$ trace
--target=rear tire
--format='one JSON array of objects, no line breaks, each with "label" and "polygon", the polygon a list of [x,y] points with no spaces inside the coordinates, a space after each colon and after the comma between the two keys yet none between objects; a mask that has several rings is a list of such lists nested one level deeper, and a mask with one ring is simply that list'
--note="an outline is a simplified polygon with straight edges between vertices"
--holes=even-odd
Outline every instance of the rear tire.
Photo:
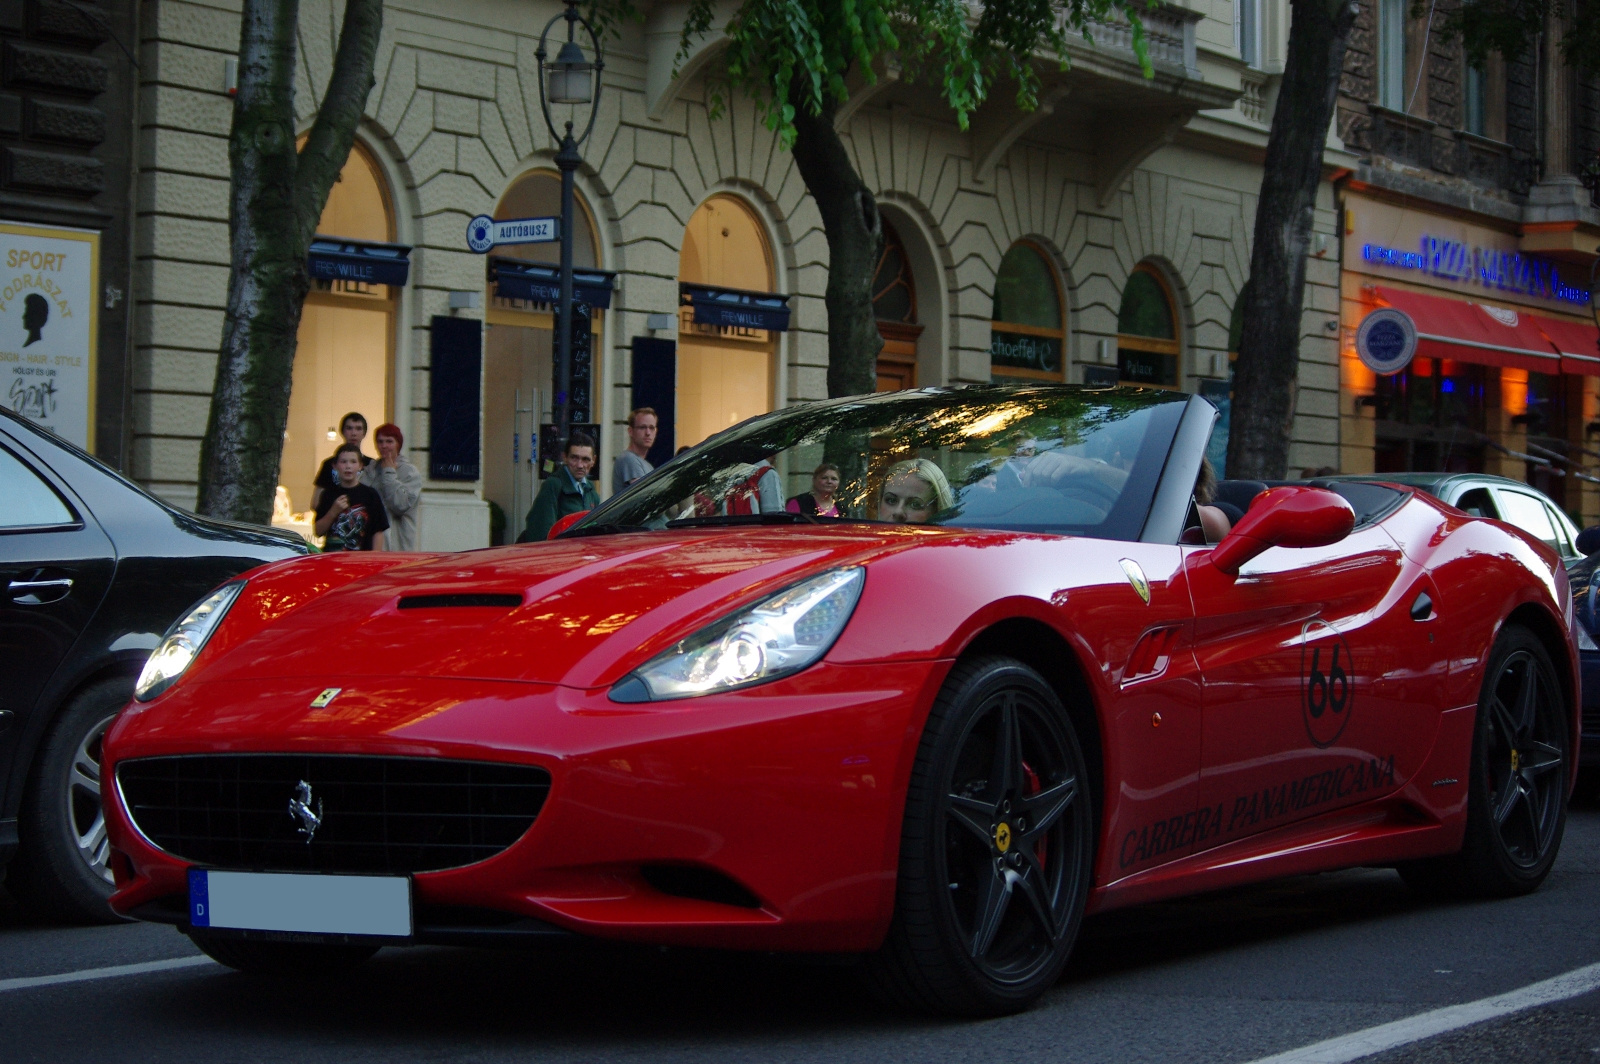
[{"label": "rear tire", "polygon": [[944,685],[927,722],[912,773],[902,833],[895,912],[886,943],[865,965],[873,989],[893,1005],[936,1013],[977,1017],[1005,1015],[1026,1009],[1057,980],[1075,943],[1091,880],[1095,838],[1094,795],[1076,729],[1053,690],[1034,670],[1010,658],[988,657],[958,664]]},{"label": "rear tire", "polygon": [[303,979],[342,975],[369,959],[378,951],[377,946],[255,941],[219,936],[197,929],[191,929],[187,933],[196,946],[218,963],[245,973],[262,977]]},{"label": "rear tire", "polygon": [[1400,865],[1399,872],[1410,887],[1435,896],[1497,898],[1527,894],[1538,888],[1552,868],[1564,832],[1570,760],[1570,719],[1557,675],[1542,643],[1524,627],[1507,626],[1492,648],[1480,695],[1468,779],[1468,817],[1463,848],[1458,854]]},{"label": "rear tire", "polygon": [[101,794],[101,741],[118,713],[132,698],[133,678],[117,677],[96,682],[79,692],[57,715],[38,750],[25,792],[19,822],[19,848],[7,871],[7,886],[34,912],[62,921],[87,924],[108,924],[124,922],[107,904],[113,889]]}]

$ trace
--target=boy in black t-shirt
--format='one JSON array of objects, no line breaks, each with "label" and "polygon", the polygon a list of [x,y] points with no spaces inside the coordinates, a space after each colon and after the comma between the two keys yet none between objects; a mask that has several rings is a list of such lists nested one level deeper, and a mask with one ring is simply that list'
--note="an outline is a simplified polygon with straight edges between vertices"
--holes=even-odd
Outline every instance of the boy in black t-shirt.
[{"label": "boy in black t-shirt", "polygon": [[[313,482],[312,509],[319,513],[324,494],[339,487],[339,477],[334,467],[338,451],[334,455],[325,460],[319,468]],[[357,446],[358,450],[368,430],[367,421],[361,413],[352,411],[341,418],[340,429],[345,443]],[[363,454],[361,459],[363,468],[370,464],[374,459]]]},{"label": "boy in black t-shirt", "polygon": [[381,498],[375,489],[359,482],[363,457],[357,444],[344,444],[332,459],[338,478],[337,486],[325,490],[316,509],[315,533],[326,538],[324,549],[328,551],[348,550],[369,551],[382,548],[384,531],[390,526]]}]

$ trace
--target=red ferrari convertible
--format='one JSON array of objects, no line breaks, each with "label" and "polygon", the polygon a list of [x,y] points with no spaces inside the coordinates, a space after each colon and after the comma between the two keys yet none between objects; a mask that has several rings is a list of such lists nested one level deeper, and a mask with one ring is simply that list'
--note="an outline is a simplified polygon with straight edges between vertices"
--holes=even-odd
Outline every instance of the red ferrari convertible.
[{"label": "red ferrari convertible", "polygon": [[1392,865],[1420,889],[1506,896],[1536,889],[1558,853],[1576,744],[1574,618],[1561,561],[1537,540],[1398,486],[1275,486],[1259,495],[1220,540],[1202,457],[1216,411],[1200,397],[1133,389],[977,387],[910,391],[808,404],[755,419],[708,439],[546,542],[453,555],[333,554],[275,563],[221,586],[168,634],[105,742],[106,808],[119,913],[175,924],[217,961],[248,971],[301,972],[356,962],[384,944],[537,942],[574,937],[723,948],[861,954],[864,972],[893,1001],[954,1014],[990,1015],[1023,1008],[1059,976],[1086,913],[1280,876],[1359,865]]}]

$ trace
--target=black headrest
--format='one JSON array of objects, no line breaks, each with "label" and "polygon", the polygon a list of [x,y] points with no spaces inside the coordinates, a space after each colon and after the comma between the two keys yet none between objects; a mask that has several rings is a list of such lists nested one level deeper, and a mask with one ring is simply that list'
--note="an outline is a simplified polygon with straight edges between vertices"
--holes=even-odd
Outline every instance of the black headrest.
[{"label": "black headrest", "polygon": [[1579,552],[1586,556],[1593,554],[1600,550],[1600,525],[1595,525],[1580,532],[1576,540],[1576,546]]},{"label": "black headrest", "polygon": [[1226,503],[1238,508],[1241,514],[1249,509],[1251,503],[1258,494],[1267,489],[1266,482],[1255,480],[1223,480],[1218,482],[1215,495],[1215,502]]}]

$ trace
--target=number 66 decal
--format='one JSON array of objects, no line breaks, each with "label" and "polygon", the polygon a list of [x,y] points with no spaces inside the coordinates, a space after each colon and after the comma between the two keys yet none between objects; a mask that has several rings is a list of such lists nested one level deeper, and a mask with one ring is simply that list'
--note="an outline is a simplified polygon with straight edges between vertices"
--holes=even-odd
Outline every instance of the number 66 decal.
[{"label": "number 66 decal", "polygon": [[1323,621],[1313,620],[1303,625],[1301,641],[1301,709],[1311,743],[1320,748],[1330,746],[1340,737],[1351,715],[1355,691],[1354,661],[1347,642],[1335,628]]}]

